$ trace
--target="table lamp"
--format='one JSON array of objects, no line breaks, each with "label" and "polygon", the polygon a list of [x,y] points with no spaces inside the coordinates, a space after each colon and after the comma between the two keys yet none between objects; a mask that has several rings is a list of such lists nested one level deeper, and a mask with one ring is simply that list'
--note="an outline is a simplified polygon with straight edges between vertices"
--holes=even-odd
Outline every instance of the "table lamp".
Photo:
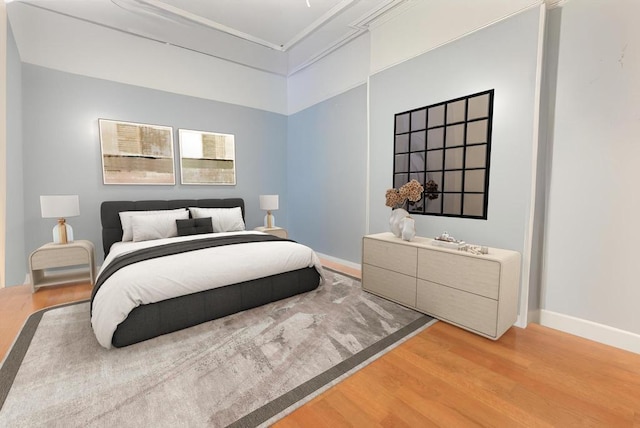
[{"label": "table lamp", "polygon": [[271,228],[275,227],[275,221],[274,217],[271,212],[278,209],[278,203],[279,199],[278,195],[260,195],[260,209],[268,211],[265,217],[264,222],[266,228]]},{"label": "table lamp", "polygon": [[73,241],[73,230],[71,226],[65,222],[65,217],[79,216],[79,200],[78,195],[47,195],[45,196],[40,196],[41,214],[42,218],[58,218],[58,222],[53,229],[53,242],[57,244],[65,244]]}]

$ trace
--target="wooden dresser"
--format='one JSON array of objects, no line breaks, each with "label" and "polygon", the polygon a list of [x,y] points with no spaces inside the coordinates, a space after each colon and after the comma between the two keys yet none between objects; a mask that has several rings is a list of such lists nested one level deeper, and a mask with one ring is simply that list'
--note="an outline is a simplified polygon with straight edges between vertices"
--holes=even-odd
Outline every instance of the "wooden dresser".
[{"label": "wooden dresser", "polygon": [[520,276],[520,253],[513,251],[494,248],[489,248],[488,254],[476,255],[463,251],[435,246],[432,239],[417,237],[409,243],[389,233],[367,235],[363,239],[362,283],[365,290],[491,339],[497,339],[514,324],[517,318],[518,295]]}]

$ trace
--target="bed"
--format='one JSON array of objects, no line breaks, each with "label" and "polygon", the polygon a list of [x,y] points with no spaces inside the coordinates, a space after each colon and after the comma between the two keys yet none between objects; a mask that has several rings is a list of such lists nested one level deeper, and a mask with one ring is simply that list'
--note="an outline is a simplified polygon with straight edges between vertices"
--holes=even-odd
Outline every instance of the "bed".
[{"label": "bed", "polygon": [[[105,348],[125,346],[315,289],[323,281],[322,268],[317,256],[309,247],[260,232],[244,230],[244,201],[238,198],[225,199],[201,199],[137,201],[106,201],[101,204],[102,237],[105,260],[99,272],[91,298],[91,323],[99,343]],[[200,217],[213,212],[214,230],[217,224],[216,213],[234,212],[242,226],[229,231],[222,229],[211,234],[210,222],[207,228],[180,236],[154,239],[131,239],[132,228],[134,237],[144,236],[143,226],[155,217],[180,216],[178,225],[193,226],[194,211]],[[184,209],[188,212],[188,221],[183,221]]]}]

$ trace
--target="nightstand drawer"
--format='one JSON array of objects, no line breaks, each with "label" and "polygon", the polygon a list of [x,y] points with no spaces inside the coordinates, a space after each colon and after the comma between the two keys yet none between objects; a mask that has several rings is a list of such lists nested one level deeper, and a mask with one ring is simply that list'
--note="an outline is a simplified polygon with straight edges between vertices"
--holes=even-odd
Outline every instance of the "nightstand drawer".
[{"label": "nightstand drawer", "polygon": [[409,306],[415,307],[416,303],[416,281],[415,277],[405,275],[395,272],[366,264],[362,265],[362,285],[364,289],[387,298]]},{"label": "nightstand drawer", "polygon": [[454,288],[497,300],[499,295],[500,273],[500,263],[485,259],[436,250],[420,249],[418,253],[418,278],[449,286]]},{"label": "nightstand drawer", "polygon": [[286,229],[279,227],[268,228],[264,227],[257,227],[253,230],[259,231],[273,235],[282,238],[287,239],[288,237],[288,232]]},{"label": "nightstand drawer", "polygon": [[64,251],[50,250],[51,249],[40,250],[34,253],[31,257],[31,265],[32,269],[44,269],[58,267],[71,266],[89,263],[89,255],[86,249],[82,248],[65,248]]},{"label": "nightstand drawer", "polygon": [[442,320],[450,322],[469,330],[475,331],[496,338],[498,301],[462,291],[419,279],[417,285],[417,309]]}]

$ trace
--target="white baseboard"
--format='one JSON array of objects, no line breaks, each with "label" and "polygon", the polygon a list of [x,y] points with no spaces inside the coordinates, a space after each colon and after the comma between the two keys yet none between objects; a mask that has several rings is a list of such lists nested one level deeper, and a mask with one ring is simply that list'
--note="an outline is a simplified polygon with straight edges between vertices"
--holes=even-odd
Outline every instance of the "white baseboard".
[{"label": "white baseboard", "polygon": [[540,324],[544,326],[552,328],[601,343],[640,354],[640,335],[630,332],[605,325],[567,315],[554,312],[542,309],[540,312]]},{"label": "white baseboard", "polygon": [[357,263],[352,262],[338,258],[317,252],[318,257],[337,263],[342,264],[348,267],[360,270],[361,269],[361,265]]}]

